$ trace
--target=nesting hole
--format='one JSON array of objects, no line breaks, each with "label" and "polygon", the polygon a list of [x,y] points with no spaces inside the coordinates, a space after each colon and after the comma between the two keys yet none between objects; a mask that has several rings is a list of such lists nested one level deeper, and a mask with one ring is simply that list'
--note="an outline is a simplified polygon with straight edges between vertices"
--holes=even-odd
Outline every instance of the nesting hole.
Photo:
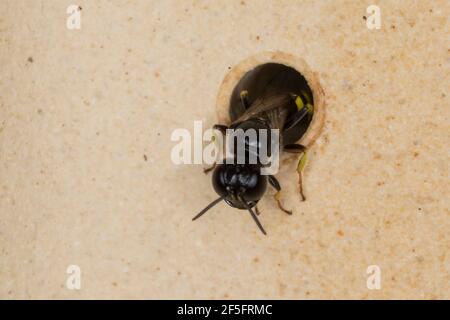
[{"label": "nesting hole", "polygon": [[242,89],[249,90],[249,95],[250,103],[263,91],[267,89],[267,82],[278,73],[283,73],[287,81],[280,81],[275,90],[280,90],[286,92],[298,93],[304,91],[311,96],[314,107],[314,113],[312,119],[309,124],[298,129],[295,141],[290,141],[289,143],[299,142],[306,146],[310,145],[317,139],[323,126],[324,116],[325,95],[315,73],[313,73],[304,60],[289,54],[281,52],[263,52],[242,61],[232,68],[222,82],[217,99],[217,112],[220,123],[229,123],[235,120],[238,115],[238,104],[240,100],[239,94]]}]

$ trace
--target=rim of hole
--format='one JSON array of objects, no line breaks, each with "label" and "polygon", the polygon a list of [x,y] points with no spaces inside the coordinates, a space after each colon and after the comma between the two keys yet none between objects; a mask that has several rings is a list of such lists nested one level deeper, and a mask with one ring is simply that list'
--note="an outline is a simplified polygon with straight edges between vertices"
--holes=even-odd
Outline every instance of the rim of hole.
[{"label": "rim of hole", "polygon": [[303,59],[287,53],[278,51],[271,52],[262,52],[249,57],[240,62],[232,68],[225,77],[220,87],[216,102],[216,109],[219,123],[227,124],[230,122],[229,113],[230,98],[233,91],[236,86],[241,79],[247,72],[252,70],[256,67],[268,63],[279,63],[291,67],[303,75],[313,94],[314,104],[314,114],[308,129],[299,142],[308,147],[313,144],[320,134],[324,124],[325,114],[325,95],[316,73],[312,71]]}]

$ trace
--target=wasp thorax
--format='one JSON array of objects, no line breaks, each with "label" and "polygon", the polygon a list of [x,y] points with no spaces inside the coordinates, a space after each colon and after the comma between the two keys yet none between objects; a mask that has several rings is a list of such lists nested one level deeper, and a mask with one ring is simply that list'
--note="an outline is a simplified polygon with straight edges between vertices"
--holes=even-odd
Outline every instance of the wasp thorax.
[{"label": "wasp thorax", "polygon": [[214,190],[221,196],[224,196],[227,203],[232,206],[241,209],[247,208],[243,202],[246,202],[248,206],[253,207],[264,194],[267,187],[267,177],[261,174],[259,167],[250,165],[228,164],[221,164],[216,167],[212,178]]},{"label": "wasp thorax", "polygon": [[227,139],[229,151],[235,159],[235,163],[240,164],[252,164],[269,165],[273,151],[279,149],[279,130],[270,128],[265,122],[257,119],[250,119],[231,126],[229,131],[227,131]]}]

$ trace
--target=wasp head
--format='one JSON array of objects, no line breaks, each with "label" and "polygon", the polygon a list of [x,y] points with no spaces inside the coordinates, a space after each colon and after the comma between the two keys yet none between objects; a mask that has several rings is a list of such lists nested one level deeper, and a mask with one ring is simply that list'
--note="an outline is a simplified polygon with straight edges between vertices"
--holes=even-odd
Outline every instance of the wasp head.
[{"label": "wasp head", "polygon": [[240,209],[245,209],[249,212],[263,234],[265,235],[266,233],[255,213],[252,209],[262,197],[267,187],[267,177],[261,174],[260,167],[246,164],[242,165],[236,164],[220,164],[215,168],[212,179],[214,189],[219,194],[219,198],[212,202],[193,218],[193,221],[197,219],[218,203],[224,200],[232,207]]}]

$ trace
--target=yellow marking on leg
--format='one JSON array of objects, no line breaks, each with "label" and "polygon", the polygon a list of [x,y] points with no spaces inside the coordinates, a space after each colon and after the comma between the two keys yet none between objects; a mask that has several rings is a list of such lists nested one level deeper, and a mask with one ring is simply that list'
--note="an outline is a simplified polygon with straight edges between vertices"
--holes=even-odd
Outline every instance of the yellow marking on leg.
[{"label": "yellow marking on leg", "polygon": [[307,155],[306,151],[303,151],[303,154],[300,156],[299,161],[297,167],[297,172],[302,172],[305,167],[307,163]]},{"label": "yellow marking on leg", "polygon": [[301,201],[305,201],[305,197],[303,193],[302,180],[302,173],[307,163],[307,154],[305,150],[301,156],[300,155],[299,161],[297,166],[298,182],[299,188],[299,192],[301,197]]},{"label": "yellow marking on leg", "polygon": [[305,104],[309,114],[312,115],[314,111],[314,106],[312,102],[311,96],[306,92],[305,91],[301,91],[301,95],[306,101],[303,103]]},{"label": "yellow marking on leg", "polygon": [[242,90],[240,93],[240,97],[243,98],[247,97],[248,95],[248,91],[246,90]]}]

